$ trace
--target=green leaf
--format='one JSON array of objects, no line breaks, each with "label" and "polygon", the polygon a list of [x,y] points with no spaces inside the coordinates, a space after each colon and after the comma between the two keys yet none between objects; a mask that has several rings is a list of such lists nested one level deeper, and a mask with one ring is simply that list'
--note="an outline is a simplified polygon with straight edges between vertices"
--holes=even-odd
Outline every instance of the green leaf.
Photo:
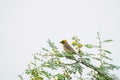
[{"label": "green leaf", "polygon": [[93,48],[95,47],[91,44],[85,44],[84,46],[88,48]]},{"label": "green leaf", "polygon": [[50,52],[48,49],[44,48],[41,49],[45,50],[43,51]]},{"label": "green leaf", "polygon": [[52,49],[57,49],[57,48],[54,43],[53,41],[52,43],[50,39],[47,40],[49,41],[47,41],[49,45]]},{"label": "green leaf", "polygon": [[46,77],[50,79],[51,74],[49,74],[49,73],[45,71],[41,71],[41,73],[43,73]]},{"label": "green leaf", "polygon": [[31,70],[31,75],[35,76],[33,77],[38,77],[39,76],[37,68],[33,68],[35,69]]},{"label": "green leaf", "polygon": [[58,77],[58,80],[64,80],[65,76],[64,75],[59,73],[59,74],[54,75]]},{"label": "green leaf", "polygon": [[41,60],[37,57],[34,53],[34,59],[37,60]]},{"label": "green leaf", "polygon": [[31,70],[26,69],[25,72],[27,74],[31,74]]},{"label": "green leaf", "polygon": [[113,64],[105,63],[107,65],[107,69],[113,70],[114,69],[120,69],[120,67]]},{"label": "green leaf", "polygon": [[34,66],[36,66],[36,64],[32,62],[29,63],[32,64]]},{"label": "green leaf", "polygon": [[92,58],[96,60],[101,61],[101,59],[100,58],[92,57]]},{"label": "green leaf", "polygon": [[23,77],[20,75],[17,76],[22,80],[23,80]]},{"label": "green leaf", "polygon": [[81,73],[82,75],[82,71],[83,71],[81,67],[78,66],[77,69],[80,75]]},{"label": "green leaf", "polygon": [[90,63],[91,62],[90,58],[82,58],[82,62],[83,61],[86,63]]},{"label": "green leaf", "polygon": [[114,40],[110,39],[109,40],[105,40],[102,42],[112,42]]},{"label": "green leaf", "polygon": [[84,56],[90,57],[96,55],[94,54],[86,53],[86,55],[84,52]]},{"label": "green leaf", "polygon": [[61,54],[59,53],[55,56],[60,57],[65,57]]},{"label": "green leaf", "polygon": [[107,50],[104,50],[104,52],[111,54],[111,52]]},{"label": "green leaf", "polygon": [[71,73],[76,74],[78,70],[78,68],[77,70],[78,66],[74,65],[70,67],[73,69],[69,70],[70,75]]},{"label": "green leaf", "polygon": [[65,51],[64,56],[70,59],[74,60],[75,58],[72,54],[68,53],[67,54]]},{"label": "green leaf", "polygon": [[41,64],[41,67],[48,67],[49,68],[50,67],[50,63],[48,62],[43,62],[45,63]]},{"label": "green leaf", "polygon": [[77,64],[71,65],[72,70],[71,68],[70,71],[70,75],[71,73],[76,74],[78,72],[80,74],[82,74],[83,70],[83,68],[79,63],[75,63]]},{"label": "green leaf", "polygon": [[104,58],[112,61],[112,59],[104,55],[101,56]]}]

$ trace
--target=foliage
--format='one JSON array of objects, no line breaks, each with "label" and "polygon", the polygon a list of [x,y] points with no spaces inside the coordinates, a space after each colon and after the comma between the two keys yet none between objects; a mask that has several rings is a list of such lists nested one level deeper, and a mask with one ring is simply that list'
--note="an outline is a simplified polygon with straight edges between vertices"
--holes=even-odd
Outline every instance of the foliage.
[{"label": "foliage", "polygon": [[[60,52],[54,42],[53,42],[49,40],[47,41],[51,49],[49,50],[45,48],[41,48],[43,49],[43,52],[39,52],[34,54],[33,56],[34,60],[28,64],[28,68],[25,71],[26,74],[30,76],[30,80],[76,80],[74,79],[79,80],[117,80],[118,78],[114,75],[109,72],[115,69],[119,69],[120,67],[110,63],[113,60],[107,55],[113,54],[108,50],[102,48],[104,47],[102,47],[104,43],[112,42],[114,40],[106,40],[102,41],[98,32],[97,35],[98,45],[88,44],[81,44],[81,42],[79,38],[75,36],[71,39],[73,40],[72,45],[75,49],[77,54],[75,54],[71,55],[63,51],[64,52]],[[97,53],[93,54],[86,52],[88,51],[83,51],[82,48],[87,48],[92,50],[93,49],[97,49],[98,51]],[[89,70],[86,74],[85,71],[86,69],[90,69]],[[19,77],[23,80],[23,79],[20,74]]]}]

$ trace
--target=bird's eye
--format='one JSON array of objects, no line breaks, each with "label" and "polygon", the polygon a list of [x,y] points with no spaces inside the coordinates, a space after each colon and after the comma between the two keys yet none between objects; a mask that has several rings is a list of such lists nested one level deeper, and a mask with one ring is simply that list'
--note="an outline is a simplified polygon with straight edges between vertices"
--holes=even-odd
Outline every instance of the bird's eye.
[{"label": "bird's eye", "polygon": [[64,40],[63,42],[62,40],[62,44],[65,44]]},{"label": "bird's eye", "polygon": [[66,42],[62,41],[59,43],[66,44],[64,43]]}]

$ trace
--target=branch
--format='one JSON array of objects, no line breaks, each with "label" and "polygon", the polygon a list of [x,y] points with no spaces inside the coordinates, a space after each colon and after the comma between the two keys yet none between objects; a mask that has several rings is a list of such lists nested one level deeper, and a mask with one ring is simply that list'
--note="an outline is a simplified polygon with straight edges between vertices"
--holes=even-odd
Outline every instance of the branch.
[{"label": "branch", "polygon": [[[77,59],[73,58],[69,58],[71,60],[75,60],[77,62],[73,63],[72,64],[78,63],[78,62],[86,66],[87,67],[88,67],[94,70],[101,76],[106,80],[113,80],[113,78],[112,78],[106,74],[100,71],[98,67],[93,66],[92,64],[88,63],[84,60],[82,58],[78,61]],[[70,64],[68,64],[68,65],[72,65]],[[65,57],[67,58],[69,57]]]},{"label": "branch", "polygon": [[[82,60],[80,61],[79,62],[87,67],[88,67],[98,72],[98,74],[99,74],[105,78],[105,80],[113,80],[111,77],[106,74],[101,72],[99,69],[99,68],[96,67],[91,64],[85,62],[85,61]],[[74,60],[77,61],[78,63],[78,60]]]}]

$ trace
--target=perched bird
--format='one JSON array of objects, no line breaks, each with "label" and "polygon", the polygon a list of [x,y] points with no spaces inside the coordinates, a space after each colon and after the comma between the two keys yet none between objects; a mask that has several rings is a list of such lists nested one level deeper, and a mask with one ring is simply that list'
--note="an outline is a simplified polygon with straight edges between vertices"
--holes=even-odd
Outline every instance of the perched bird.
[{"label": "perched bird", "polygon": [[63,46],[63,50],[64,48],[65,52],[72,54],[76,54],[74,49],[68,44],[67,40],[63,40],[60,42]]}]

